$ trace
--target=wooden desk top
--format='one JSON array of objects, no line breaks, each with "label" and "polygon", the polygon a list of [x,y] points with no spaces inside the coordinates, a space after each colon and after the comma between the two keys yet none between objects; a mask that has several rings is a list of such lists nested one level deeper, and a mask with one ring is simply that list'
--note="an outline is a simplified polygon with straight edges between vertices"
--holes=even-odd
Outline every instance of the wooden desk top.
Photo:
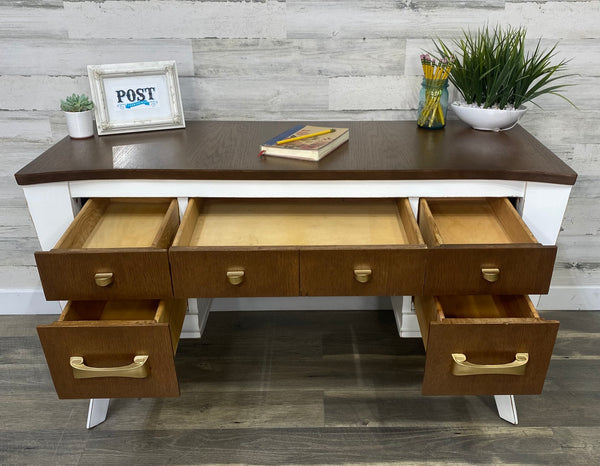
[{"label": "wooden desk top", "polygon": [[80,140],[64,138],[14,175],[19,185],[64,181],[112,179],[168,179],[172,180],[217,179],[240,180],[422,180],[445,179],[487,179],[531,181],[573,185],[578,175],[553,153],[521,127],[498,133],[473,130],[458,121],[450,121],[444,130],[419,129],[413,121],[311,122],[317,126],[350,127],[350,141],[318,162],[257,156],[261,143],[293,126],[295,122],[266,122],[188,121],[186,129],[104,136]]}]

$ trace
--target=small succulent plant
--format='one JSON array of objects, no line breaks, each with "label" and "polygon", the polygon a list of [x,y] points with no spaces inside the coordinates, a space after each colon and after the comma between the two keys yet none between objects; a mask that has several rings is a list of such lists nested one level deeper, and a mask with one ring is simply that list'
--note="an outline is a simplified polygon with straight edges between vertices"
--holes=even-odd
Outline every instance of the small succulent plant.
[{"label": "small succulent plant", "polygon": [[71,96],[67,96],[64,100],[61,100],[60,107],[62,111],[69,112],[82,112],[94,109],[94,103],[84,94],[75,94],[74,92]]}]

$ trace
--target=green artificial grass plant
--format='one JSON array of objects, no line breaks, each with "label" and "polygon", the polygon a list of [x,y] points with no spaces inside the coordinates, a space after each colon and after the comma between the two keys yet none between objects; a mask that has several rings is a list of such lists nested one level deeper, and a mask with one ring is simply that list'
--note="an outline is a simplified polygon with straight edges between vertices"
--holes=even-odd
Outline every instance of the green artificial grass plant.
[{"label": "green artificial grass plant", "polygon": [[451,47],[439,39],[433,41],[438,53],[446,58],[455,57],[456,61],[449,76],[450,80],[463,97],[466,103],[486,108],[519,108],[523,103],[532,101],[543,94],[554,94],[574,105],[571,101],[562,95],[558,91],[570,85],[560,81],[572,75],[563,73],[568,60],[562,60],[555,64],[551,64],[556,54],[556,44],[549,49],[541,49],[541,38],[533,51],[525,51],[526,28],[502,27],[498,26],[491,30],[487,26],[474,33],[465,30],[462,37],[453,41],[453,45],[458,49],[458,53],[453,52]]}]

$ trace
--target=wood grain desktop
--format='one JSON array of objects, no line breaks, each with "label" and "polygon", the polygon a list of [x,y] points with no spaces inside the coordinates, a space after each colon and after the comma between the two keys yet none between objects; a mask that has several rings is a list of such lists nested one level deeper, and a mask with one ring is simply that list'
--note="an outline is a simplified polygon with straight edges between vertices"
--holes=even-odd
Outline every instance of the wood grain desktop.
[{"label": "wood grain desktop", "polygon": [[317,163],[279,158],[257,157],[261,143],[292,126],[294,122],[232,122],[190,121],[186,129],[124,135],[105,136],[76,141],[66,137],[14,175],[20,185],[49,182],[97,179],[163,179],[186,180],[208,179],[257,180],[332,180],[336,179],[369,180],[493,179],[522,180],[574,185],[576,173],[520,126],[508,132],[495,133],[476,131],[457,121],[450,122],[442,132],[419,129],[413,121],[333,122],[317,122],[321,126],[341,126],[350,128],[351,140]]}]

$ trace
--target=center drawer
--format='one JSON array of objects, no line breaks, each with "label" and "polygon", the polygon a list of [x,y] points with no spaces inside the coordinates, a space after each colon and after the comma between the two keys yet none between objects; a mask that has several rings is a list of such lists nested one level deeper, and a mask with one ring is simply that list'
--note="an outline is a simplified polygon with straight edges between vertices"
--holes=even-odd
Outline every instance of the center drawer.
[{"label": "center drawer", "polygon": [[545,294],[549,289],[557,247],[541,245],[528,228],[507,198],[421,198],[419,212],[419,227],[430,250],[423,295],[511,294]]},{"label": "center drawer", "polygon": [[168,251],[179,224],[178,206],[176,199],[149,199],[100,198],[88,200],[52,250],[34,253],[46,300],[71,300],[100,299],[104,300],[150,298],[166,298],[172,296]]},{"label": "center drawer", "polygon": [[179,396],[179,388],[174,363],[174,355],[179,339],[187,306],[187,300],[141,300],[137,301],[74,301],[67,303],[58,321],[48,325],[39,325],[37,329],[51,375],[59,398],[112,398],[135,397],[168,397]]},{"label": "center drawer", "polygon": [[371,295],[414,294],[422,290],[426,248],[407,200],[381,199],[191,199],[170,251],[171,269],[175,297],[182,297],[336,295]]},{"label": "center drawer", "polygon": [[513,394],[536,394],[541,393],[559,325],[558,321],[548,321],[541,319],[527,296],[512,296],[472,295],[462,296],[414,297],[415,308],[426,351],[426,363],[422,390],[424,395],[490,395]]}]

